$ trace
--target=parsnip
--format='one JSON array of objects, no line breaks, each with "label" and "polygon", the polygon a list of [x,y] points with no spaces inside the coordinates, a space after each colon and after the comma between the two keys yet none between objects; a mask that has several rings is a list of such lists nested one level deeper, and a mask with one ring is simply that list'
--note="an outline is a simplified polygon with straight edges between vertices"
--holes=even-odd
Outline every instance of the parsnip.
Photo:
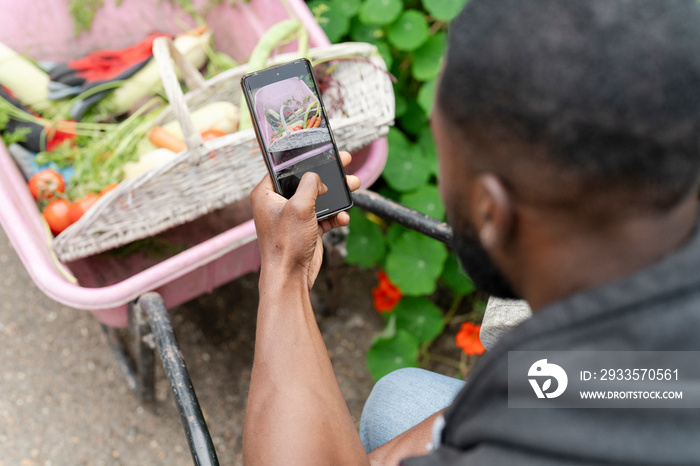
[{"label": "parsnip", "polygon": [[0,84],[7,87],[22,103],[29,106],[36,111],[43,111],[49,109],[51,104],[48,98],[48,91],[49,75],[24,57],[0,42]]},{"label": "parsnip", "polygon": [[124,165],[124,178],[128,180],[134,179],[151,170],[161,166],[169,162],[175,157],[175,153],[167,149],[160,148],[141,156],[137,162],[129,162]]}]

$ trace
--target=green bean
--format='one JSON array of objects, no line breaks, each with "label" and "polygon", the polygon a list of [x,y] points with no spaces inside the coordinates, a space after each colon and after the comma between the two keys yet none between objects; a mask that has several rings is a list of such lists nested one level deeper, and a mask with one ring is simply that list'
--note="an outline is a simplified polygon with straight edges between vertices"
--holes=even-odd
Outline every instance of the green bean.
[{"label": "green bean", "polygon": [[[302,38],[306,33],[306,47],[308,51],[308,35],[301,22],[297,19],[287,19],[276,24],[266,31],[256,45],[249,58],[248,65],[248,73],[253,72],[264,68],[269,57],[278,44],[290,36],[295,33],[299,33],[299,42],[301,47],[304,41]],[[249,112],[241,112],[239,126],[239,130],[247,129],[252,127],[252,122],[250,118]],[[246,108],[244,97],[241,97],[241,109]]]}]

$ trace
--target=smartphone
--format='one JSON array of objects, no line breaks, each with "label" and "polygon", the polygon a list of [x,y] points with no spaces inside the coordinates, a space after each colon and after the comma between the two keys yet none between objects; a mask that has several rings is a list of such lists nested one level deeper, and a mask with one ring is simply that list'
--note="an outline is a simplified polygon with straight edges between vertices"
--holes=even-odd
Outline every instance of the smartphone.
[{"label": "smartphone", "polygon": [[310,61],[303,58],[242,76],[241,83],[264,160],[272,178],[277,192],[288,199],[294,194],[303,175],[310,171],[318,174],[329,190],[316,200],[316,215],[320,220],[352,207],[353,202],[337,147],[329,123]]}]

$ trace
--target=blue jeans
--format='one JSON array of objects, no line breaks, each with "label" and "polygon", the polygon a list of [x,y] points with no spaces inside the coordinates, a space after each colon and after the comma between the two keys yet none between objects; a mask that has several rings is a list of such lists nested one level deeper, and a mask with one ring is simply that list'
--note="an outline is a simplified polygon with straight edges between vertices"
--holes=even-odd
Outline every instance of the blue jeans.
[{"label": "blue jeans", "polygon": [[366,451],[369,452],[380,446],[421,422],[433,414],[450,405],[457,394],[465,385],[463,381],[418,368],[404,368],[386,375],[377,382],[363,408],[360,425],[360,436]]}]

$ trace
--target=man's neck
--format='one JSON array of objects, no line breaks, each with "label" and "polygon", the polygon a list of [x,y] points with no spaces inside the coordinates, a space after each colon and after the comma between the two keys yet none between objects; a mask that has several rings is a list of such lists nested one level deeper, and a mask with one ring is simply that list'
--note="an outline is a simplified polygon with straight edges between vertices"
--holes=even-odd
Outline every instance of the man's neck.
[{"label": "man's neck", "polygon": [[534,311],[577,292],[596,287],[630,275],[657,262],[683,245],[694,234],[698,213],[698,199],[693,196],[667,212],[624,219],[606,225],[580,229],[544,228],[539,229],[539,238],[531,244],[541,246],[531,248],[528,254],[530,264],[519,289]]}]

